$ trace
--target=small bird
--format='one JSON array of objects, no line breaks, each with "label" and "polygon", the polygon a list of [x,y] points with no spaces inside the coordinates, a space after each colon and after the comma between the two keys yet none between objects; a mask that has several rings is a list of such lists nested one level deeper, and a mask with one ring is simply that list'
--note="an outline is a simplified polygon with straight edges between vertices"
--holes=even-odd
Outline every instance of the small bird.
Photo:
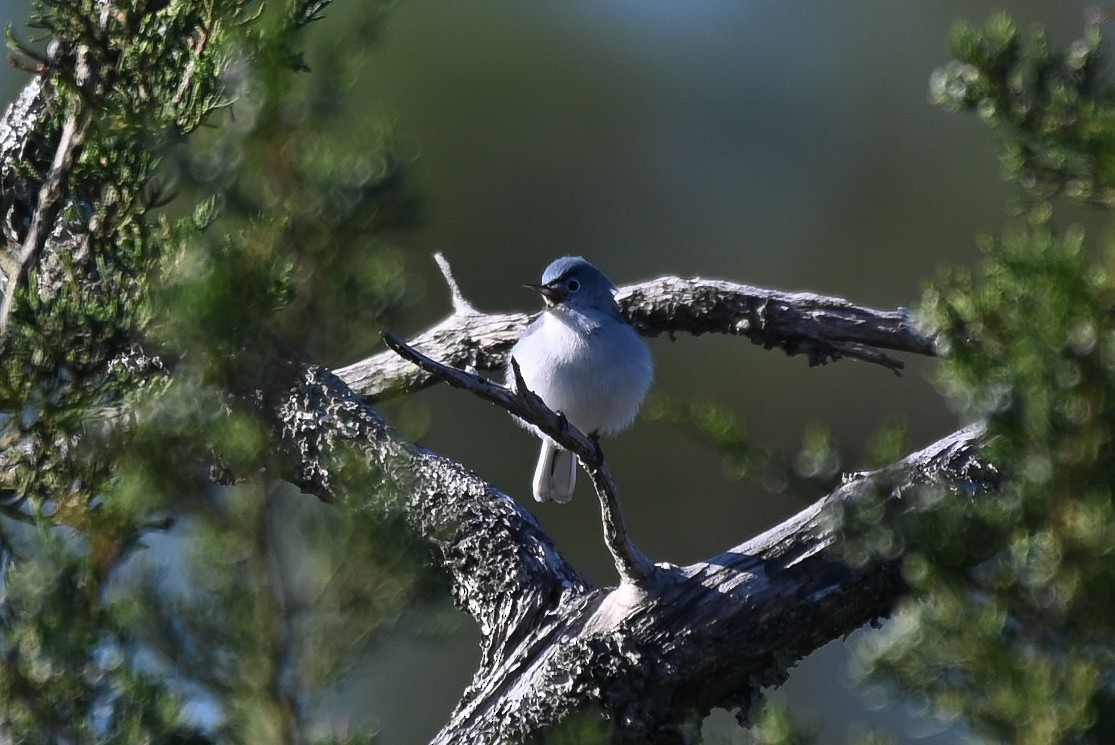
[{"label": "small bird", "polygon": [[[581,257],[568,256],[557,259],[544,270],[540,284],[524,285],[541,293],[547,308],[526,330],[509,353],[517,362],[527,387],[584,433],[594,436],[616,433],[632,424],[653,379],[653,365],[648,346],[622,316],[614,297],[615,287],[601,271]],[[533,494],[537,501],[569,502],[574,490],[577,462],[573,455],[542,435],[541,451],[533,482]],[[514,385],[514,376],[509,365],[508,386]]]}]

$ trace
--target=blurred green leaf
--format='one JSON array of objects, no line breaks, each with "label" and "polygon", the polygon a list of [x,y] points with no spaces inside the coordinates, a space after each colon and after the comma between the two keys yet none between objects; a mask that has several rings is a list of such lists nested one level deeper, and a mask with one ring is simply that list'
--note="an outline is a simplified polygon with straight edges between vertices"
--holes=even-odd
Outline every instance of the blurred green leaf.
[{"label": "blurred green leaf", "polygon": [[914,591],[880,633],[863,636],[859,660],[860,675],[892,684],[900,692],[926,700],[945,718],[964,717],[978,733],[995,741],[1033,744],[1102,741],[1111,715],[1111,670],[1115,668],[1115,563],[1112,559],[1115,407],[1115,287],[1112,246],[1089,246],[1081,229],[1057,229],[1054,203],[1042,199],[1060,191],[1107,206],[1113,183],[1108,163],[1114,137],[1112,94],[1095,72],[1106,61],[1097,28],[1088,27],[1085,38],[1063,50],[1053,49],[1043,31],[1022,34],[1006,16],[998,15],[981,30],[960,24],[953,35],[957,60],[933,77],[932,96],[955,109],[974,109],[1001,135],[1008,176],[1027,192],[1026,212],[997,239],[983,238],[984,260],[976,271],[949,270],[926,291],[920,314],[945,354],[939,376],[940,386],[962,418],[988,421],[988,457],[1002,475],[1001,490],[993,494],[936,491],[904,496],[904,506],[870,502],[845,513],[846,549],[854,562],[902,556],[903,576]]}]

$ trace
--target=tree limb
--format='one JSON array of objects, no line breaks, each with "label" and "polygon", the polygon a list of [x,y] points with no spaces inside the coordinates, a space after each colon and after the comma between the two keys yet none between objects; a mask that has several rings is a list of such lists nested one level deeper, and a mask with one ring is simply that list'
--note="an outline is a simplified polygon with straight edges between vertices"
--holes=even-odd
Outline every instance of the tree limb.
[{"label": "tree limb", "polygon": [[599,442],[580,431],[563,416],[553,411],[535,394],[527,388],[516,361],[512,358],[511,362],[516,388],[515,392],[482,377],[441,364],[418,352],[394,335],[385,333],[385,341],[391,350],[454,387],[466,390],[501,407],[526,422],[533,425],[559,445],[575,454],[592,480],[601,504],[605,541],[622,581],[631,584],[639,584],[649,578],[654,569],[653,563],[629,540],[618,499],[618,489],[614,477],[605,461]]},{"label": "tree limb", "polygon": [[[453,600],[475,620],[481,632],[482,659],[495,665],[507,652],[500,643],[505,637],[503,630],[532,628],[546,609],[560,605],[565,597],[582,594],[591,587],[563,557],[535,520],[521,505],[458,463],[398,438],[363,397],[354,393],[327,368],[302,360],[287,360],[273,366],[274,377],[260,398],[262,412],[272,424],[289,467],[284,476],[307,492],[332,500],[344,496],[369,500],[356,508],[384,510],[404,509],[413,528],[429,542],[437,561],[451,577]],[[359,495],[339,493],[337,483],[344,463],[362,462],[370,472]]]},{"label": "tree limb", "polygon": [[891,499],[898,499],[904,490],[924,486],[944,487],[957,492],[986,491],[988,483],[971,477],[989,473],[976,465],[981,428],[964,429],[884,470],[856,479],[782,524],[713,558],[677,570],[671,579],[633,594],[627,587],[593,591],[567,601],[547,616],[552,625],[521,638],[513,664],[482,668],[435,743],[516,742],[590,705],[603,709],[617,726],[621,742],[669,742],[683,739],[678,725],[714,706],[748,708],[764,686],[779,684],[796,661],[820,646],[888,613],[904,591],[897,561],[859,567],[848,565],[835,544],[834,511],[838,506],[876,495],[881,489]]},{"label": "tree limb", "polygon": [[[454,598],[479,622],[482,638],[482,664],[436,743],[517,742],[591,705],[606,711],[630,741],[670,741],[688,714],[715,706],[748,706],[765,686],[780,683],[790,665],[820,646],[888,613],[904,590],[895,561],[859,567],[849,565],[835,545],[834,509],[882,491],[893,501],[910,488],[927,485],[964,492],[994,488],[993,472],[978,462],[980,427],[962,430],[884,470],[857,478],[771,531],[707,560],[682,569],[665,565],[634,579],[613,534],[607,537],[625,581],[613,589],[596,589],[576,574],[518,504],[450,461],[395,441],[358,393],[380,395],[429,385],[434,376],[488,398],[535,425],[589,465],[603,462],[594,443],[543,406],[454,366],[498,367],[529,318],[519,315],[487,316],[476,311],[455,292],[453,315],[418,337],[415,345],[448,353],[452,368],[389,336],[389,347],[422,367],[422,377],[378,356],[340,371],[359,384],[355,392],[323,369],[312,374],[349,403],[325,406],[328,428],[346,426],[339,412],[366,409],[374,420],[378,445],[367,456],[381,463],[387,450],[408,454],[404,466],[408,513],[415,527],[435,545],[454,580]],[[898,368],[880,349],[932,354],[932,343],[912,330],[907,311],[875,312],[835,298],[767,291],[727,282],[665,278],[626,288],[620,295],[627,317],[645,333],[674,332],[741,334],[769,348],[807,354],[813,364],[848,356]],[[606,510],[608,485],[596,484]]]},{"label": "tree limb", "polygon": [[[835,542],[838,507],[881,494],[894,502],[918,487],[945,489],[964,498],[997,487],[997,474],[979,460],[982,427],[963,429],[883,470],[859,476],[779,526],[705,561],[681,568],[660,567],[646,582],[599,590],[580,577],[520,505],[456,463],[397,440],[364,401],[324,368],[299,365],[282,407],[287,440],[308,442],[297,450],[319,464],[329,463],[331,450],[347,445],[365,454],[389,487],[406,494],[406,509],[414,526],[431,541],[454,581],[454,597],[478,622],[482,637],[482,664],[436,743],[517,742],[590,706],[606,711],[628,742],[674,741],[678,721],[714,706],[747,707],[765,686],[779,684],[792,664],[816,648],[888,613],[904,591],[896,561],[859,566],[848,564]],[[321,465],[303,469],[308,475],[329,470]]]},{"label": "tree limb", "polygon": [[[808,293],[787,293],[727,281],[667,276],[619,288],[616,299],[628,321],[644,336],[717,333],[744,337],[767,349],[778,348],[790,355],[804,354],[813,366],[847,357],[880,365],[898,374],[904,364],[882,350],[935,356],[934,341],[919,332],[908,309],[882,311],[860,306],[843,299]],[[457,369],[499,370],[505,367],[507,354],[533,317],[526,314],[483,314],[466,303],[463,311],[454,300],[454,313],[410,340],[409,345],[429,356]],[[432,385],[437,378],[406,363],[390,350],[338,369],[336,374],[358,392],[375,401]]]},{"label": "tree limb", "polygon": [[91,121],[90,114],[84,106],[78,110],[68,113],[61,130],[52,165],[39,191],[37,206],[33,214],[30,226],[20,251],[14,258],[11,268],[6,272],[7,280],[0,306],[0,335],[7,330],[17,290],[26,279],[31,267],[36,263],[44,248],[56,217],[60,212],[64,200],[67,181],[84,144],[85,136]]},{"label": "tree limb", "polygon": [[805,354],[811,365],[824,364],[844,357],[881,365],[897,373],[904,367],[903,362],[883,353],[883,349],[932,356],[936,355],[933,341],[919,332],[908,308],[882,311],[854,304],[844,299],[805,292],[786,292],[755,287],[724,280],[689,279],[668,276],[620,288],[616,299],[629,321],[644,335],[684,332],[696,335],[715,333],[743,336],[767,349],[780,348],[789,355]]}]

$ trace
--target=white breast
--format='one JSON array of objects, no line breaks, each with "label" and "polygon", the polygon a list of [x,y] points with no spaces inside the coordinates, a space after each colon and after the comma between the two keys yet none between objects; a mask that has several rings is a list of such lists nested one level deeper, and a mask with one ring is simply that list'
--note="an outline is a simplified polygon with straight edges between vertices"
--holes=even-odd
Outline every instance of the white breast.
[{"label": "white breast", "polygon": [[573,424],[586,433],[610,434],[625,428],[633,421],[652,381],[653,368],[649,350],[632,327],[609,316],[594,317],[558,311],[547,311],[529,327],[510,354],[518,361],[526,385],[544,400],[549,407],[564,414]]}]

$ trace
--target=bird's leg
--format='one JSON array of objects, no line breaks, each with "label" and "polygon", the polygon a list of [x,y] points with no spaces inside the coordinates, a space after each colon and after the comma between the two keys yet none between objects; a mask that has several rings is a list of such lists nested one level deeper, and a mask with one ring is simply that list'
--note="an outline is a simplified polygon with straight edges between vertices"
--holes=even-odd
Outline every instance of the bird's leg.
[{"label": "bird's leg", "polygon": [[600,444],[600,434],[598,430],[590,433],[588,436],[594,447],[596,457],[598,462],[603,462],[604,457],[601,445]]}]

